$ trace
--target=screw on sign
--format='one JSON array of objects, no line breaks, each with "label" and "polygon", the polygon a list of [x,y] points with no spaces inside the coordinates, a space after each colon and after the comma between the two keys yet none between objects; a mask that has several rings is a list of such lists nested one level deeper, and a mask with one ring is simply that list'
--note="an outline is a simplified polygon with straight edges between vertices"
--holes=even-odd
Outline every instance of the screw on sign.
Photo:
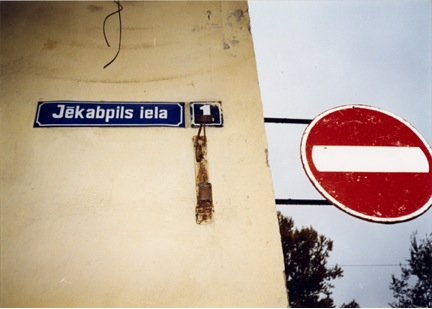
[{"label": "screw on sign", "polygon": [[307,175],[319,192],[332,203],[344,211],[359,218],[382,223],[393,223],[410,220],[424,213],[432,205],[432,151],[423,137],[406,121],[392,114],[372,107],[360,105],[350,105],[331,109],[316,117],[306,129],[301,142],[301,159]]}]

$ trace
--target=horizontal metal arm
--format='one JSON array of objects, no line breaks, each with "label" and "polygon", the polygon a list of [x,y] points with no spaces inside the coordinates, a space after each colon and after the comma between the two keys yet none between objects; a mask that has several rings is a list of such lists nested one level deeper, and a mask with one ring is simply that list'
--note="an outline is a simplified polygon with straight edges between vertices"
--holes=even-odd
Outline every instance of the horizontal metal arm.
[{"label": "horizontal metal arm", "polygon": [[273,123],[292,124],[307,124],[311,123],[312,120],[310,119],[305,119],[287,118],[277,118],[265,117],[264,120],[265,123]]},{"label": "horizontal metal arm", "polygon": [[332,205],[329,201],[325,200],[309,199],[275,199],[275,203],[278,205]]}]

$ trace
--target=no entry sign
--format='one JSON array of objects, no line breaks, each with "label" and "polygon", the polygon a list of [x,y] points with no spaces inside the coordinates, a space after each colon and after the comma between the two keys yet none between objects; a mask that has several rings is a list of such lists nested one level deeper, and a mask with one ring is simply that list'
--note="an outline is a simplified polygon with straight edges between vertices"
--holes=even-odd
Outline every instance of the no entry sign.
[{"label": "no entry sign", "polygon": [[359,105],[351,105],[334,108],[316,117],[306,129],[301,142],[301,156],[303,165],[308,177],[321,194],[336,206],[350,214],[363,219],[384,223],[394,223],[413,219],[426,211],[432,205],[432,152],[426,141],[412,126],[402,119],[387,112],[371,107]]}]

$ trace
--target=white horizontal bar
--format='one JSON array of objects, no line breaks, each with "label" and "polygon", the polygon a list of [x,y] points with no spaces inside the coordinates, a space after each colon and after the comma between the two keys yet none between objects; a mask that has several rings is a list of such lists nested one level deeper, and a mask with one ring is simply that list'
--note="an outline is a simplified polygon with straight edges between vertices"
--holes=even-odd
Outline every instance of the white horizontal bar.
[{"label": "white horizontal bar", "polygon": [[370,146],[345,146],[321,145],[319,146],[313,146],[312,153],[313,162],[318,170],[322,172],[394,172],[417,173],[429,173],[429,167],[428,161],[421,149],[417,147]]}]

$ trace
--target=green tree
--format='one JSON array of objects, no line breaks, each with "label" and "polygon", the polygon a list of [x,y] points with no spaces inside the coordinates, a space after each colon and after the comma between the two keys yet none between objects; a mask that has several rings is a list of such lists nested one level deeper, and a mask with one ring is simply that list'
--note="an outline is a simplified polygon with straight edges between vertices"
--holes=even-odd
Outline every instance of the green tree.
[{"label": "green tree", "polygon": [[388,305],[394,308],[404,307],[407,308],[419,307],[432,308],[432,233],[424,239],[418,241],[415,232],[411,236],[410,258],[405,261],[409,262],[404,267],[401,263],[401,278],[399,279],[392,275],[392,280],[390,284],[390,288],[393,292],[393,295],[396,300]]},{"label": "green tree", "polygon": [[351,301],[351,302],[347,304],[343,303],[341,307],[342,308],[360,308],[359,304],[354,300]]},{"label": "green tree", "polygon": [[[333,242],[324,236],[317,233],[312,227],[299,229],[295,229],[293,220],[284,216],[278,211],[278,216],[284,257],[286,280],[287,288],[289,292],[290,307],[307,307],[311,308],[322,307],[335,307],[331,291],[334,287],[331,283],[332,280],[343,276],[343,271],[339,266],[327,267],[327,261],[329,254],[333,249]],[[350,305],[358,304],[354,301]]]}]

